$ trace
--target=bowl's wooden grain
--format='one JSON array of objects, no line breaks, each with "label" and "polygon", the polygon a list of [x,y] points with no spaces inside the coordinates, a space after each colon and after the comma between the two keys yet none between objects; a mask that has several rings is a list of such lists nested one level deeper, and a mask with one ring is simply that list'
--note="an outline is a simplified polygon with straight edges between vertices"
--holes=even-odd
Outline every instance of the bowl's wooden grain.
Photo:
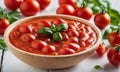
[{"label": "bowl's wooden grain", "polygon": [[[85,59],[93,53],[94,53],[94,52],[99,44],[101,39],[101,34],[99,30],[96,26],[85,20],[80,18],[71,16],[63,15],[48,15],[44,16],[36,16],[24,18],[20,20],[15,22],[6,29],[4,36],[5,41],[10,51],[19,59],[25,63],[26,63],[34,67],[36,67],[46,69],[57,69],[69,67],[75,65],[79,63]],[[36,18],[40,18],[41,17],[58,17],[60,18],[73,20],[81,22],[90,26],[94,29],[96,33],[98,38],[96,43],[90,48],[89,48],[86,50],[82,52],[77,53],[69,55],[61,55],[57,56],[41,55],[35,54],[27,52],[24,51],[17,48],[10,43],[9,38],[9,34],[13,28],[25,21],[27,20],[31,20]]]}]

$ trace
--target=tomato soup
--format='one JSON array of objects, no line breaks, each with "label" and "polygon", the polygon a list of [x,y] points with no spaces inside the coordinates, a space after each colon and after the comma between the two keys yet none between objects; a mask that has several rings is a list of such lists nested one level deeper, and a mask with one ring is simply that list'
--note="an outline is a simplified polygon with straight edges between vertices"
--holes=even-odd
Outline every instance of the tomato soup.
[{"label": "tomato soup", "polygon": [[28,20],[20,24],[14,28],[11,32],[9,36],[10,40],[10,41],[15,47],[28,52],[43,55],[65,55],[72,54],[83,51],[89,48],[91,48],[91,46],[95,44],[97,40],[97,36],[94,30],[89,26],[80,22],[72,20],[67,19],[57,18],[51,17],[53,18],[46,17],[48,18],[44,17],[46,18],[38,18],[30,20]]}]

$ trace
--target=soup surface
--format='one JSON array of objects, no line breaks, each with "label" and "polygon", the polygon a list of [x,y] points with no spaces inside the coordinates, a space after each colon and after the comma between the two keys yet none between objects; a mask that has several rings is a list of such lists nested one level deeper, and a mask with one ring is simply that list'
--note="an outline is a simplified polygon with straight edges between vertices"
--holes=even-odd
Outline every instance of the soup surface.
[{"label": "soup surface", "polygon": [[80,22],[76,21],[74,21],[66,19],[50,17],[51,18],[38,18],[26,21],[20,24],[12,30],[9,36],[11,43],[16,47],[22,50],[33,53],[37,54],[46,55],[65,55],[72,54],[83,51],[89,48],[93,45],[94,45],[97,39],[97,37],[95,31],[89,26]]}]

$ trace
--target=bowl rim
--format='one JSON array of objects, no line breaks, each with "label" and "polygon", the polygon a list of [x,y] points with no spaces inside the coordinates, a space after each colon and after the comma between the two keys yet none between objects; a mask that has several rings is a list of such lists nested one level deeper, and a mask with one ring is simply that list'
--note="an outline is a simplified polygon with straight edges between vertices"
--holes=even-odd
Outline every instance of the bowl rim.
[{"label": "bowl rim", "polygon": [[[100,41],[102,38],[100,30],[97,28],[98,27],[88,21],[84,19],[78,17],[66,15],[57,14],[59,15],[47,15],[33,16],[20,19],[17,21],[13,23],[5,30],[4,35],[4,39],[8,47],[9,46],[10,46],[16,50],[23,53],[35,56],[46,57],[59,57],[57,58],[62,57],[67,57],[74,56],[78,55],[83,54],[90,51],[94,49],[99,45]],[[97,40],[94,45],[91,46],[91,48],[89,48],[83,51],[72,54],[66,55],[44,55],[32,53],[22,50],[18,48],[13,45],[12,44],[9,39],[9,35],[12,29],[20,24],[22,23],[20,22],[23,22],[27,20],[38,18],[42,18],[43,17],[48,17],[46,18],[51,17],[55,17],[59,18],[57,17],[65,19],[69,19],[84,23],[85,24],[91,27],[92,27],[92,29],[96,32],[97,36]],[[9,47],[8,48],[9,50]]]}]

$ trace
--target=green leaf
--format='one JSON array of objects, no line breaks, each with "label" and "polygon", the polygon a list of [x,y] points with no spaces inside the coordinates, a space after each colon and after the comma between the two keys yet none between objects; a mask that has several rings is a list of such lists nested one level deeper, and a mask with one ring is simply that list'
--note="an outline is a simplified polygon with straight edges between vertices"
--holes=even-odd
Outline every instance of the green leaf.
[{"label": "green leaf", "polygon": [[104,33],[103,35],[103,39],[107,39],[108,38],[108,34],[112,32],[112,29],[111,28],[107,28]]},{"label": "green leaf", "polygon": [[41,28],[38,32],[40,34],[42,34],[46,36],[51,35],[53,34],[51,33],[53,33],[51,29],[46,27]]},{"label": "green leaf", "polygon": [[3,39],[0,39],[0,49],[2,49],[7,50],[7,46]]},{"label": "green leaf", "polygon": [[93,13],[94,14],[96,14],[101,12],[101,10],[99,6],[94,6],[92,7]]},{"label": "green leaf", "polygon": [[77,2],[77,6],[81,6],[81,5],[83,2],[83,0],[77,0],[76,4]]},{"label": "green leaf", "polygon": [[53,33],[53,40],[57,41],[61,41],[62,40],[62,36],[60,32],[57,32]]},{"label": "green leaf", "polygon": [[4,9],[0,7],[0,18],[4,13]]},{"label": "green leaf", "polygon": [[56,28],[54,24],[53,23],[50,27],[50,28],[54,33],[56,30]]},{"label": "green leaf", "polygon": [[11,17],[7,19],[10,21],[8,22],[12,23],[18,20],[18,18],[16,17]]},{"label": "green leaf", "polygon": [[14,17],[19,17],[20,16],[20,12],[16,11],[12,11],[8,13],[9,16]]},{"label": "green leaf", "polygon": [[94,68],[98,70],[102,70],[102,67],[99,65],[95,65],[95,67]]},{"label": "green leaf", "polygon": [[61,32],[68,29],[68,24],[61,24],[56,27],[57,31]]},{"label": "green leaf", "polygon": [[114,25],[120,25],[120,14],[117,10],[113,9],[109,9],[108,14],[110,15],[111,19],[111,24]]}]

